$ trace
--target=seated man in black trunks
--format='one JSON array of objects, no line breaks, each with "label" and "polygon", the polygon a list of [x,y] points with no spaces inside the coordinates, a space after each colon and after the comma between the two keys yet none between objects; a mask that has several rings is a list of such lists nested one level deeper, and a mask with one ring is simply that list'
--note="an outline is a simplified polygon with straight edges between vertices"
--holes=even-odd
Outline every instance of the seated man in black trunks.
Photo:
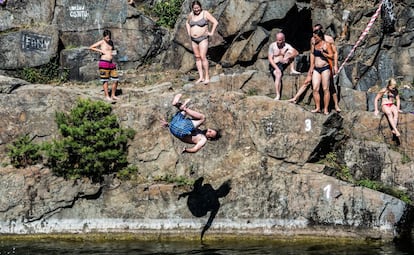
[{"label": "seated man in black trunks", "polygon": [[268,58],[270,66],[269,67],[275,82],[275,91],[276,95],[274,99],[278,101],[281,97],[280,93],[281,87],[281,81],[284,70],[293,62],[294,58],[298,55],[298,51],[289,44],[285,42],[285,35],[282,33],[278,33],[276,36],[276,41],[269,45]]}]

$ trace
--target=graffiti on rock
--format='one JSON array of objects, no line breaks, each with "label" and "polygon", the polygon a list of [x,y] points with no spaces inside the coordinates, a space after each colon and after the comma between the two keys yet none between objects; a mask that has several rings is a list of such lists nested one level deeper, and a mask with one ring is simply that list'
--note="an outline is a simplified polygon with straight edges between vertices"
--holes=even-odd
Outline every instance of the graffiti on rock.
[{"label": "graffiti on rock", "polygon": [[22,33],[21,46],[23,51],[31,51],[35,50],[42,51],[47,51],[49,48],[51,44],[52,38],[49,36],[42,35],[33,33],[29,33],[25,32],[27,33]]},{"label": "graffiti on rock", "polygon": [[81,18],[85,20],[86,19],[89,17],[89,11],[87,10],[86,9],[84,5],[74,5],[69,7],[69,16],[73,18]]}]

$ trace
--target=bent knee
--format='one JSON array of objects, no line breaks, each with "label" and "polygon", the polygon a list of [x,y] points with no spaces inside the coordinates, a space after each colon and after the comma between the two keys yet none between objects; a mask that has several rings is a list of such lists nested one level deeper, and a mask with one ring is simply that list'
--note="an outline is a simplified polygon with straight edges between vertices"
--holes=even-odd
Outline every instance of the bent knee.
[{"label": "bent knee", "polygon": [[281,77],[282,76],[282,72],[278,69],[277,70],[273,70],[275,71],[273,72],[276,77]]}]

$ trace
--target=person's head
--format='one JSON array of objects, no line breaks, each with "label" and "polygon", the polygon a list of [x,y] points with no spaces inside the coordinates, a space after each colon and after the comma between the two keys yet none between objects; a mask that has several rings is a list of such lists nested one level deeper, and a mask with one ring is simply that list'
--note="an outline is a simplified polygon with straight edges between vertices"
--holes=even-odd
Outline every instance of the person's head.
[{"label": "person's head", "polygon": [[191,8],[194,14],[196,15],[200,14],[202,10],[202,6],[200,2],[198,1],[193,1],[191,5]]},{"label": "person's head", "polygon": [[280,49],[284,47],[285,45],[285,35],[283,33],[279,32],[278,34],[277,32],[276,39],[276,43],[278,48]]},{"label": "person's head", "polygon": [[105,41],[106,42],[110,45],[111,45],[114,50],[114,45],[112,40],[111,39],[111,31],[109,30],[104,30],[103,35],[103,37]]},{"label": "person's head", "polygon": [[313,33],[313,37],[315,41],[315,43],[317,43],[323,40],[324,40],[324,34],[322,30],[320,28],[319,30],[315,30]]},{"label": "person's head", "polygon": [[316,24],[315,26],[314,24],[313,31],[314,32],[317,30],[323,30],[323,26],[320,24]]},{"label": "person's head", "polygon": [[111,31],[109,30],[104,30],[103,32],[103,36],[106,41],[112,40],[111,39]]},{"label": "person's head", "polygon": [[206,139],[213,140],[218,140],[221,136],[220,131],[218,130],[208,128],[208,129],[205,130],[205,136],[208,138]]},{"label": "person's head", "polygon": [[390,78],[388,81],[387,85],[387,89],[391,91],[395,91],[397,84],[396,80],[394,78]]}]

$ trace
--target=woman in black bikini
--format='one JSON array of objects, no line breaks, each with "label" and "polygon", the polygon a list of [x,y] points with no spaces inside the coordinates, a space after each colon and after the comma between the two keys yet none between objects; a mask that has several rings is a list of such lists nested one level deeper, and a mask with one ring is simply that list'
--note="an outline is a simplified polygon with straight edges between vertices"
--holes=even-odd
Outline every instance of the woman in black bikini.
[{"label": "woman in black bikini", "polygon": [[[207,11],[203,10],[199,1],[192,1],[192,11],[189,15],[186,24],[187,32],[191,39],[192,43],[192,47],[196,60],[196,66],[199,74],[199,78],[196,83],[202,82],[205,84],[209,84],[209,64],[207,59],[208,41],[208,37],[213,35],[219,22]],[[208,25],[210,21],[212,23],[212,27],[210,32]]]},{"label": "woman in black bikini", "polygon": [[387,87],[380,90],[377,95],[374,101],[374,105],[375,109],[374,114],[378,115],[379,111],[378,110],[378,102],[381,97],[382,111],[387,117],[392,129],[392,133],[399,138],[400,134],[397,128],[398,120],[398,113],[401,112],[400,107],[400,97],[398,91],[396,87],[397,83],[396,83],[395,79],[391,78],[388,82]]},{"label": "woman in black bikini", "polygon": [[315,103],[315,109],[311,111],[315,113],[321,111],[320,106],[320,98],[319,89],[322,83],[323,94],[324,110],[325,115],[329,114],[328,107],[329,107],[330,95],[329,87],[330,83],[330,77],[331,73],[329,64],[328,59],[333,59],[334,55],[331,44],[324,41],[324,35],[322,30],[315,30],[313,33],[314,43],[311,47],[310,64],[310,68],[312,71],[312,78],[313,96]]}]

